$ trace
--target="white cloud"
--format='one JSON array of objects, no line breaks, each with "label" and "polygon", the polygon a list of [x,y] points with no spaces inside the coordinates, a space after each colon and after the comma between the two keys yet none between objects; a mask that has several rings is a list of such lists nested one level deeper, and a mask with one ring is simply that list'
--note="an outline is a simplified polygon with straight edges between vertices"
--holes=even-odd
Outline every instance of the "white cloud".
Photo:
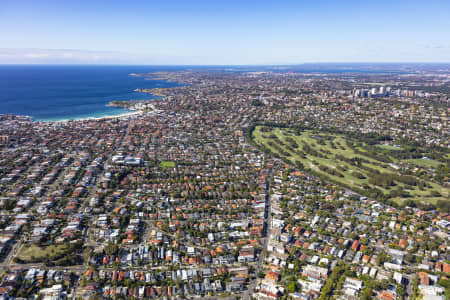
[{"label": "white cloud", "polygon": [[97,51],[93,51],[73,49],[27,49],[19,48],[15,49],[11,48],[0,48],[0,64],[81,64],[85,63],[112,64],[116,64],[133,63],[132,56],[128,54],[119,52]]},{"label": "white cloud", "polygon": [[48,58],[49,56],[49,54],[41,53],[28,53],[24,55],[25,58],[36,59],[41,59]]},{"label": "white cloud", "polygon": [[17,48],[0,48],[0,64],[142,64],[165,65],[180,65],[185,64],[189,65],[202,64],[217,64],[221,62],[221,58],[217,57],[185,56],[166,54],[153,54],[145,53],[133,54],[121,52],[109,51],[95,51],[72,49],[49,49]]}]

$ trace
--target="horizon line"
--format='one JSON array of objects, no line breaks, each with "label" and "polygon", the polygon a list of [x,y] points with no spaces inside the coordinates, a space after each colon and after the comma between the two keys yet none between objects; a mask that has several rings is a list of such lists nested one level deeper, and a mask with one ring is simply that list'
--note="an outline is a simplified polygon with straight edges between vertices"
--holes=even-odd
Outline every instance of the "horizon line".
[{"label": "horizon line", "polygon": [[145,63],[141,64],[131,63],[97,63],[99,64],[91,63],[0,63],[0,66],[155,66],[174,67],[178,66],[195,67],[226,67],[235,66],[239,67],[258,66],[297,66],[315,64],[315,65],[326,64],[338,64],[342,65],[349,64],[426,64],[430,65],[435,64],[439,64],[450,65],[450,61],[448,62],[443,61],[441,62],[431,62],[409,61],[398,61],[394,62],[384,61],[377,62],[363,61],[357,61],[337,62],[330,61],[326,62],[308,62],[296,63],[274,64],[270,63],[264,64],[149,64]]}]

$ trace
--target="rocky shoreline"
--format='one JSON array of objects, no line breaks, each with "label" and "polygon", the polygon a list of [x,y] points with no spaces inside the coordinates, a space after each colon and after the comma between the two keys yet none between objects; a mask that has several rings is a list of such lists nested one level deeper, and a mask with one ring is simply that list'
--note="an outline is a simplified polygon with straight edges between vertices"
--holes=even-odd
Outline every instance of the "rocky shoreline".
[{"label": "rocky shoreline", "polygon": [[148,112],[154,110],[154,109],[153,105],[149,102],[152,100],[126,100],[122,101],[112,101],[107,104],[107,106],[112,107],[118,107],[127,109],[133,111],[141,111]]}]

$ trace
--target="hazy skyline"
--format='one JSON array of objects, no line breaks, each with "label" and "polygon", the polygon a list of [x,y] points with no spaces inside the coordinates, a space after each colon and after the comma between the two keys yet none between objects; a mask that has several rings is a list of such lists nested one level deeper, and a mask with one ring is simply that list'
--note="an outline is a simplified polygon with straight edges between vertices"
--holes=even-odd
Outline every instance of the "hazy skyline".
[{"label": "hazy skyline", "polygon": [[450,1],[374,1],[370,4],[363,1],[166,1],[15,1],[3,0],[0,5],[0,63],[110,64],[292,64],[310,62],[450,62],[450,17]]}]

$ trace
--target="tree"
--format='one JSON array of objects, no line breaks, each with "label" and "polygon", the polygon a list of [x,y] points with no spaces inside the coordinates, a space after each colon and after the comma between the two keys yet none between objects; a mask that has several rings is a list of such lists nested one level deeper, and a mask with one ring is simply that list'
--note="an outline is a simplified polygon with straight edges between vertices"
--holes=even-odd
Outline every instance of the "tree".
[{"label": "tree", "polygon": [[259,271],[257,275],[259,279],[260,277],[261,279],[265,277],[265,273],[263,271]]},{"label": "tree", "polygon": [[117,245],[110,243],[105,247],[105,253],[110,256],[113,255],[115,255],[119,249],[119,247]]},{"label": "tree", "polygon": [[372,289],[365,287],[361,292],[360,296],[361,300],[369,300],[373,299],[372,296],[373,292],[372,294]]},{"label": "tree", "polygon": [[295,281],[291,281],[288,285],[287,288],[290,293],[294,293],[296,290],[296,283]]},{"label": "tree", "polygon": [[345,266],[340,266],[340,265],[335,267],[326,282],[322,289],[321,294],[319,298],[319,300],[323,300],[328,299],[331,294],[335,289],[339,279],[344,272],[345,270]]}]

